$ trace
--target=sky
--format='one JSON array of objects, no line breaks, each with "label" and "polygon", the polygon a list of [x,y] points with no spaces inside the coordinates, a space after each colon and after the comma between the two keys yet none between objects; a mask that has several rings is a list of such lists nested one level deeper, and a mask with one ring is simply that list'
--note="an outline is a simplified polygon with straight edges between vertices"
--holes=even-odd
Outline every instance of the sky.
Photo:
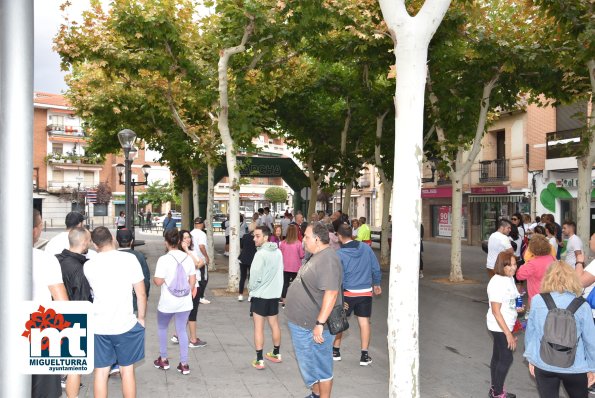
[{"label": "sky", "polygon": [[[34,90],[58,94],[66,91],[67,87],[64,81],[65,72],[60,71],[60,58],[52,49],[53,44],[52,41],[58,31],[59,27],[63,20],[64,13],[59,9],[60,5],[65,0],[34,0]],[[80,16],[82,11],[89,8],[89,0],[71,0],[72,5],[68,9],[68,13],[71,19],[80,20]]]}]

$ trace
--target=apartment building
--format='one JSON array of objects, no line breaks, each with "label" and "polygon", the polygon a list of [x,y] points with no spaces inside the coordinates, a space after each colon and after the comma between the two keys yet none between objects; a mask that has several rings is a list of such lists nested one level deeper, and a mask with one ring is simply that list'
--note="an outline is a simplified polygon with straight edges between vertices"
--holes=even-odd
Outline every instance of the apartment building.
[{"label": "apartment building", "polygon": [[[103,158],[88,153],[87,149],[89,137],[83,120],[76,114],[64,96],[50,93],[36,92],[33,99],[34,112],[33,179],[33,202],[35,207],[42,211],[47,226],[63,227],[66,213],[73,211],[85,212],[96,224],[111,224],[115,214],[124,209],[124,186],[120,184],[120,179],[115,167],[119,163],[124,163],[123,156],[111,154]],[[159,154],[146,148],[140,143],[138,150],[134,156],[132,177],[133,181],[145,181],[141,168],[145,164],[150,165],[149,184],[157,180],[169,182],[173,179],[168,168],[158,163]],[[106,204],[96,204],[93,199],[96,188],[100,182],[106,182],[112,192],[112,200]],[[134,203],[138,204],[138,197],[145,187],[136,187]]]}]

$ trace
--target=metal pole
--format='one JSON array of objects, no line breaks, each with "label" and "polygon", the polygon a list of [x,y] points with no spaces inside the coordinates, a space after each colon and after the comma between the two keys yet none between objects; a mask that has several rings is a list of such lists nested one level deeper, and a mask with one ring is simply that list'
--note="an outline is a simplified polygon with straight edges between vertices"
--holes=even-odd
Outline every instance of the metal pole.
[{"label": "metal pole", "polygon": [[128,160],[128,152],[130,151],[125,151],[125,171],[126,175],[125,186],[125,213],[126,211],[125,223],[126,229],[131,230],[131,224],[132,226],[131,219],[132,219],[131,215],[132,211],[131,200],[131,170],[132,160]]},{"label": "metal pole", "polygon": [[14,361],[19,360],[21,334],[24,326],[16,320],[22,301],[32,299],[32,185],[33,109],[32,99],[33,89],[33,0],[0,0],[0,204],[0,217],[3,221],[0,225],[0,306],[3,312],[3,325],[0,329],[0,357],[13,360],[13,366],[5,366],[0,373],[0,397],[26,397],[31,395],[31,377],[23,374]]},{"label": "metal pole", "polygon": [[131,229],[133,233],[133,237],[134,236],[135,222],[136,215],[138,211],[136,203],[135,194],[135,187],[136,183],[135,180],[132,180],[131,185],[131,190],[132,194],[131,197],[133,212],[132,216]]}]

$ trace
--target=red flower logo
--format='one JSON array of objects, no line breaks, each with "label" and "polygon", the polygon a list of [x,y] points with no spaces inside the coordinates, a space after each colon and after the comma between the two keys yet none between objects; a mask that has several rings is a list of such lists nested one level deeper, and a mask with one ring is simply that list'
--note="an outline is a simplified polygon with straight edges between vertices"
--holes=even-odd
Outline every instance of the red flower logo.
[{"label": "red flower logo", "polygon": [[[71,326],[70,322],[64,320],[64,316],[62,314],[58,314],[52,309],[46,309],[42,306],[39,306],[38,311],[31,314],[30,319],[25,325],[26,330],[22,334],[23,337],[27,337],[31,342],[31,329],[36,328],[42,330],[49,328],[54,328],[61,331],[66,328]],[[42,350],[49,349],[49,339],[44,337],[42,340]]]}]

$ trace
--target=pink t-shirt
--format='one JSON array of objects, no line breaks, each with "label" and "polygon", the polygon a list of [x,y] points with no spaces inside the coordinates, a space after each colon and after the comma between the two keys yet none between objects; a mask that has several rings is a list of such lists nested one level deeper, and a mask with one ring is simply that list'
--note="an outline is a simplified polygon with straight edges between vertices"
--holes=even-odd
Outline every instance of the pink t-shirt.
[{"label": "pink t-shirt", "polygon": [[542,280],[549,266],[556,259],[549,254],[548,255],[535,257],[520,267],[517,271],[516,276],[518,280],[527,280],[527,286],[529,297],[529,303],[533,296],[540,293],[540,288]]},{"label": "pink t-shirt", "polygon": [[283,256],[284,270],[286,272],[298,272],[301,266],[301,260],[305,255],[304,250],[300,241],[296,241],[289,244],[285,242],[287,241],[282,241],[279,246],[279,248]]}]

